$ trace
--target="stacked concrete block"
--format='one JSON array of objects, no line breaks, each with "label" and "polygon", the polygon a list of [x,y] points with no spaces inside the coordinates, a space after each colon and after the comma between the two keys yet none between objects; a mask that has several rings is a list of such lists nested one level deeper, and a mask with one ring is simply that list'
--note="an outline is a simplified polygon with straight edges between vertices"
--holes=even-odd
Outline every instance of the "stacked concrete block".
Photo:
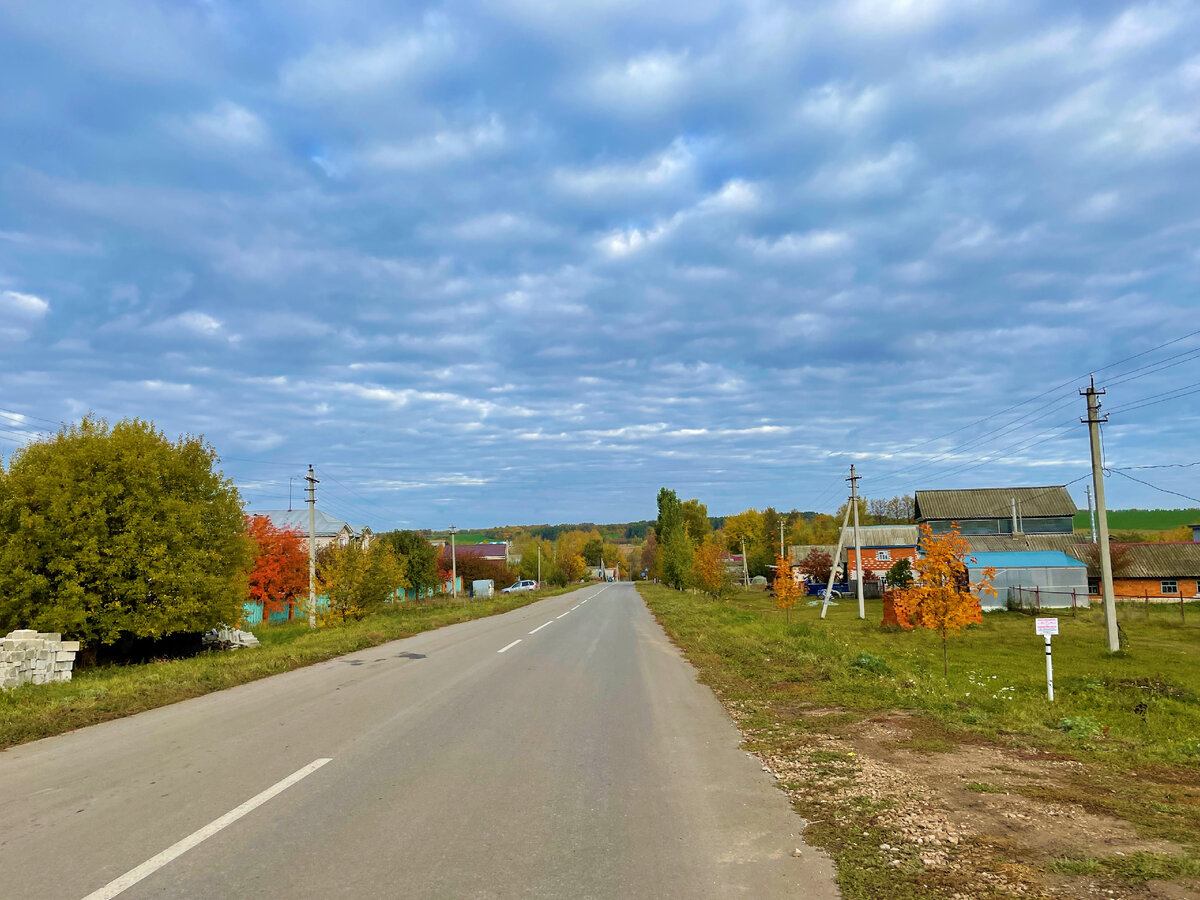
[{"label": "stacked concrete block", "polygon": [[62,641],[59,633],[40,633],[34,630],[25,629],[13,631],[0,641],[0,688],[12,688],[26,683],[41,684],[71,680],[74,659],[81,646],[78,641]]}]

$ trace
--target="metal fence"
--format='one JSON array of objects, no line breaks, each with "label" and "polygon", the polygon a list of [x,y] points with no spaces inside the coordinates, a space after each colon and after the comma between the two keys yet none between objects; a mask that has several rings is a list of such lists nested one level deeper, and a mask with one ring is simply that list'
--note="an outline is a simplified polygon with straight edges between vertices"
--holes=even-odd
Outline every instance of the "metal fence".
[{"label": "metal fence", "polygon": [[[1037,613],[1044,609],[1070,609],[1073,615],[1078,608],[1089,608],[1091,596],[1078,590],[1060,591],[1014,586],[1008,588],[1008,608],[1030,613]],[[1187,604],[1197,605],[1197,599],[1176,595],[1151,595],[1148,591],[1140,595],[1114,595],[1114,600],[1127,610],[1142,609],[1146,619],[1150,618],[1152,608],[1169,612],[1178,611],[1180,621],[1186,623]]]}]

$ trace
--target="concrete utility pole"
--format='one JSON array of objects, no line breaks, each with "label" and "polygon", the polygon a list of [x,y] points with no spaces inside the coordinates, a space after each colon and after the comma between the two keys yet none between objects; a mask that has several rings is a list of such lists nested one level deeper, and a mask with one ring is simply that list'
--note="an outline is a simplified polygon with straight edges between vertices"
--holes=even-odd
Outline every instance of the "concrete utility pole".
[{"label": "concrete utility pole", "polygon": [[453,524],[450,528],[452,555],[452,596],[456,601],[458,594],[456,567],[456,560],[455,537],[456,529]]},{"label": "concrete utility pole", "polygon": [[784,523],[781,519],[780,524],[780,554],[779,554],[781,558],[785,556],[784,541]]},{"label": "concrete utility pole", "polygon": [[848,502],[842,525],[839,531],[839,539],[832,562],[829,582],[823,598],[821,613],[821,619],[825,618],[834,581],[836,577],[844,541],[845,533],[849,520],[852,504]]},{"label": "concrete utility pole", "polygon": [[748,587],[750,583],[748,572],[748,564],[746,555],[745,540],[743,537],[741,543],[743,563],[744,586]]},{"label": "concrete utility pole", "polygon": [[1092,500],[1091,485],[1085,484],[1085,492],[1087,499],[1091,531],[1091,538],[1093,543],[1096,543],[1096,519]]},{"label": "concrete utility pole", "polygon": [[542,554],[541,541],[540,538],[537,549],[538,555],[537,571],[538,573],[538,586],[541,587],[542,581],[541,560]]},{"label": "concrete utility pole", "polygon": [[315,477],[313,466],[310,463],[306,477],[309,509],[309,538],[308,542],[309,558],[309,593],[308,616],[310,628],[316,629],[316,604],[315,561],[316,557],[315,536],[315,497],[316,485],[320,482]]},{"label": "concrete utility pole", "polygon": [[1108,648],[1111,653],[1120,650],[1118,625],[1116,615],[1113,580],[1103,476],[1103,463],[1100,439],[1100,424],[1108,419],[1107,414],[1101,417],[1099,397],[1107,392],[1094,389],[1094,375],[1087,390],[1080,390],[1080,394],[1087,398],[1088,416],[1080,420],[1089,426],[1091,450],[1092,470],[1098,528],[1098,545],[1101,568],[1103,600]]},{"label": "concrete utility pole", "polygon": [[865,605],[863,589],[861,546],[859,527],[859,511],[857,501],[857,481],[862,477],[855,474],[855,466],[851,464],[851,473],[848,480],[851,486],[851,500],[853,507],[854,536],[856,555],[856,576],[859,619],[865,619]]}]

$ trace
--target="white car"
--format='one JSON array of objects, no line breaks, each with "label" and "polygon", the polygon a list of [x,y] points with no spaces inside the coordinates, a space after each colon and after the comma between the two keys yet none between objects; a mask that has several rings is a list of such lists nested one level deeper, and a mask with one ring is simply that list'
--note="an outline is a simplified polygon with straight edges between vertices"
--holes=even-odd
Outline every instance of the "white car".
[{"label": "white car", "polygon": [[502,593],[512,593],[536,590],[538,586],[536,581],[528,579],[523,579],[502,590]]}]

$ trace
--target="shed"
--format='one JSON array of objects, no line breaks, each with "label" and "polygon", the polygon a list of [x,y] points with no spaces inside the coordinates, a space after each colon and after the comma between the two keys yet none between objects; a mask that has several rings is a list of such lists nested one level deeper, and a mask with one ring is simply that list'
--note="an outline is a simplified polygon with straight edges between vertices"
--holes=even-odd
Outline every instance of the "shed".
[{"label": "shed", "polygon": [[979,595],[984,609],[1002,609],[1007,607],[1010,596],[1017,601],[1024,599],[1027,605],[1034,603],[1042,607],[1070,607],[1077,605],[1088,606],[1087,566],[1062,551],[1009,551],[976,553],[966,558],[969,577],[973,584],[981,579],[985,568],[993,568],[995,572],[994,586],[997,592],[997,596]]}]

